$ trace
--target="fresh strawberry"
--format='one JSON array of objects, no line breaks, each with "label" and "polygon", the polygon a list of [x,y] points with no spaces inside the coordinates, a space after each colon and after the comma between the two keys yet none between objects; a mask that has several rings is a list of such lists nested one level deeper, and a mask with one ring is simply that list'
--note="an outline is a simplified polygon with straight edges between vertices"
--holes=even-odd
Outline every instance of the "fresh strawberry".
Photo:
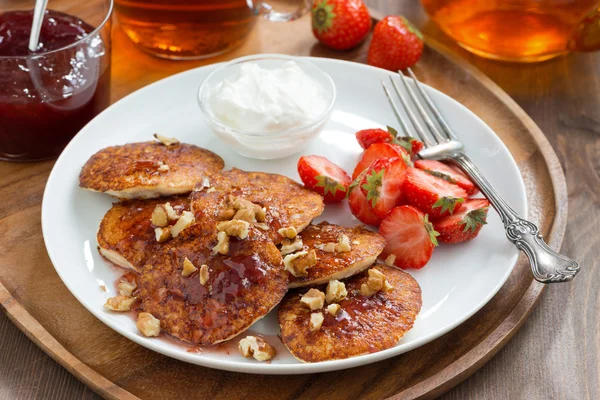
[{"label": "fresh strawberry", "polygon": [[375,143],[389,143],[393,141],[394,137],[389,132],[382,129],[367,129],[356,132],[356,137],[359,144],[363,149],[367,149],[371,145]]},{"label": "fresh strawberry", "polygon": [[299,159],[297,168],[301,179],[306,187],[324,196],[325,203],[341,202],[346,197],[348,186],[353,182],[346,172],[341,168],[324,157],[313,155],[311,156],[303,156]]},{"label": "fresh strawberry", "polygon": [[367,8],[362,0],[316,0],[313,4],[311,13],[312,17],[312,27],[313,33],[318,40],[327,46],[339,50],[344,50],[354,48],[363,41],[371,29],[371,18]]},{"label": "fresh strawberry", "polygon": [[457,243],[467,241],[476,237],[484,224],[486,224],[486,220],[490,204],[488,200],[484,199],[467,199],[464,203],[460,210],[453,215],[445,217],[434,223],[435,229],[440,233],[439,240],[448,243]]},{"label": "fresh strawberry", "polygon": [[368,200],[373,211],[378,217],[384,218],[397,204],[402,195],[401,189],[406,175],[407,167],[404,161],[400,158],[386,158],[375,160],[369,167],[360,182],[360,188]]},{"label": "fresh strawberry", "polygon": [[382,158],[387,158],[400,157],[410,166],[412,166],[412,162],[408,154],[405,149],[398,145],[387,143],[374,143],[364,152],[361,159],[355,168],[351,179],[356,179],[360,174],[370,166],[373,161]]},{"label": "fresh strawberry", "polygon": [[409,154],[413,159],[424,146],[424,143],[412,137],[407,136],[405,137],[401,137],[396,139],[395,143],[401,145]]},{"label": "fresh strawberry", "polygon": [[403,186],[404,198],[408,203],[429,214],[429,218],[433,221],[445,216],[450,215],[459,210],[462,204],[467,197],[466,191],[458,186],[419,169],[411,168],[408,172]]},{"label": "fresh strawberry", "polygon": [[373,35],[368,54],[368,64],[378,67],[394,71],[402,70],[412,66],[418,61],[422,53],[423,47],[423,35],[407,20],[401,16],[387,16],[377,23],[374,29]]},{"label": "fresh strawberry", "polygon": [[465,173],[456,166],[445,164],[439,161],[431,160],[418,160],[414,162],[416,168],[423,170],[435,176],[457,185],[464,189],[468,195],[474,194],[477,190],[477,189],[473,182],[469,179]]},{"label": "fresh strawberry", "polygon": [[358,185],[364,174],[361,174],[353,184],[348,189],[349,193],[348,200],[350,209],[353,215],[365,224],[369,225],[378,226],[381,220],[373,211],[366,197]]},{"label": "fresh strawberry", "polygon": [[403,269],[408,268],[420,269],[428,262],[431,257],[434,247],[438,245],[436,237],[439,235],[428,220],[428,216],[412,206],[405,205],[394,208],[380,224],[379,232],[386,240],[386,246],[383,252],[384,257],[389,257],[393,264]]}]

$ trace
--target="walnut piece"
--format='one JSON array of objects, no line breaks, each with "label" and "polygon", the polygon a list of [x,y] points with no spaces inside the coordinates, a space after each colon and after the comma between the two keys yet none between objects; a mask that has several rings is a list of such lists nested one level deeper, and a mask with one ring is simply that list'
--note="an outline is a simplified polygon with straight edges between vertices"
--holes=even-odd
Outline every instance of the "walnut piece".
[{"label": "walnut piece", "polygon": [[229,220],[233,219],[234,215],[236,215],[236,210],[232,208],[230,208],[222,211],[218,216],[218,220],[223,221]]},{"label": "walnut piece", "polygon": [[195,267],[193,263],[186,257],[183,262],[182,276],[187,277],[197,271],[197,267]]},{"label": "walnut piece", "polygon": [[396,260],[396,256],[394,254],[390,254],[385,260],[385,263],[386,265],[391,267],[394,266],[395,260]]},{"label": "walnut piece", "polygon": [[[243,216],[244,214],[250,219],[243,219],[249,222],[264,222],[266,218],[266,209],[259,206],[259,205],[240,197],[229,196],[228,200],[232,207],[238,212],[244,210]],[[238,218],[234,217],[234,219],[241,219],[243,218]]]},{"label": "walnut piece", "polygon": [[166,227],[162,228],[155,228],[155,237],[157,242],[162,243],[168,240],[172,237],[171,232],[171,228],[169,227]]},{"label": "walnut piece", "polygon": [[229,237],[226,232],[223,231],[218,233],[217,237],[218,243],[213,247],[212,251],[213,256],[214,255],[218,253],[225,255],[229,252]]},{"label": "walnut piece", "polygon": [[234,219],[230,221],[222,221],[217,224],[217,229],[219,232],[223,231],[229,236],[234,236],[240,239],[245,239],[248,237],[249,229],[250,224],[248,222]]},{"label": "walnut piece", "polygon": [[212,193],[216,191],[217,190],[213,187],[209,187],[211,188],[207,189],[207,193]]},{"label": "walnut piece", "polygon": [[135,280],[131,281],[127,280],[126,278],[122,277],[119,282],[117,286],[117,290],[119,294],[119,295],[126,296],[132,296],[133,293],[137,287],[137,284]]},{"label": "walnut piece", "polygon": [[156,205],[152,213],[151,220],[152,225],[156,226],[157,227],[164,227],[168,225],[169,220],[167,211],[164,205]]},{"label": "walnut piece", "polygon": [[293,241],[289,239],[284,239],[282,243],[281,250],[281,254],[284,255],[290,254],[294,252],[303,248],[303,244],[301,236],[297,236]]},{"label": "walnut piece", "polygon": [[182,215],[179,218],[175,224],[171,228],[171,233],[173,237],[177,237],[182,231],[192,225],[194,221],[194,216],[192,212],[188,211],[183,211]]},{"label": "walnut piece", "polygon": [[209,277],[209,273],[208,266],[205,264],[203,264],[200,269],[199,278],[200,283],[201,285],[205,285],[207,282]]},{"label": "walnut piece", "polygon": [[241,339],[238,345],[238,348],[242,355],[247,358],[252,357],[259,361],[266,361],[271,359],[276,353],[275,348],[266,342],[263,338],[254,336],[248,336],[242,339]]},{"label": "walnut piece", "polygon": [[278,229],[278,233],[285,238],[290,239],[294,239],[297,235],[297,231],[295,227],[291,226],[289,227],[285,227]]},{"label": "walnut piece", "polygon": [[337,253],[347,252],[351,251],[350,241],[347,235],[343,234],[338,235],[338,239],[337,243],[330,242],[323,244],[318,244],[314,247],[325,252],[332,252],[330,253],[339,252]]},{"label": "walnut piece", "polygon": [[159,168],[157,170],[160,172],[164,172],[169,171],[170,167],[168,165],[161,162],[160,163]]},{"label": "walnut piece", "polygon": [[310,330],[314,332],[314,331],[318,331],[321,327],[324,320],[324,315],[320,312],[314,312],[316,313],[311,313],[310,317],[309,326]]},{"label": "walnut piece", "polygon": [[249,223],[253,223],[257,221],[256,220],[255,212],[251,209],[244,208],[237,211],[233,217],[234,220],[240,220],[245,221]]},{"label": "walnut piece", "polygon": [[313,249],[309,251],[302,251],[291,254],[286,255],[284,259],[284,265],[286,270],[296,277],[302,276],[306,276],[308,274],[307,270],[317,264],[317,258],[314,249]]},{"label": "walnut piece", "polygon": [[327,312],[331,315],[335,317],[339,311],[341,307],[339,304],[335,303],[328,305],[327,310]]},{"label": "walnut piece", "polygon": [[325,300],[325,294],[317,289],[312,288],[301,297],[300,301],[308,306],[312,310],[317,310],[323,308]]},{"label": "walnut piece", "polygon": [[270,229],[268,225],[265,223],[263,223],[255,222],[254,225],[257,228],[266,231],[268,231]]},{"label": "walnut piece", "polygon": [[328,304],[332,303],[336,303],[346,298],[347,294],[347,291],[344,283],[337,280],[330,280],[327,286],[326,291],[326,300]]},{"label": "walnut piece", "polygon": [[367,283],[362,284],[360,290],[361,294],[369,297],[375,294],[380,291],[388,292],[394,289],[385,278],[385,275],[380,271],[376,269],[372,268],[368,272],[368,278]]},{"label": "walnut piece", "polygon": [[169,202],[168,202],[163,205],[163,206],[167,214],[168,218],[170,221],[174,221],[178,219],[179,217],[178,213],[176,211],[171,205]]},{"label": "walnut piece", "polygon": [[180,142],[175,138],[166,137],[166,136],[155,133],[153,136],[164,145],[166,146],[170,146],[175,144],[179,144]]},{"label": "walnut piece", "polygon": [[132,305],[136,302],[137,298],[133,297],[121,295],[117,295],[117,296],[109,298],[104,305],[104,309],[105,308],[112,311],[117,311],[122,312],[130,310]]},{"label": "walnut piece", "polygon": [[160,332],[160,321],[151,314],[146,312],[143,312],[138,315],[138,319],[136,325],[138,329],[144,336],[149,337],[155,337],[159,336]]}]

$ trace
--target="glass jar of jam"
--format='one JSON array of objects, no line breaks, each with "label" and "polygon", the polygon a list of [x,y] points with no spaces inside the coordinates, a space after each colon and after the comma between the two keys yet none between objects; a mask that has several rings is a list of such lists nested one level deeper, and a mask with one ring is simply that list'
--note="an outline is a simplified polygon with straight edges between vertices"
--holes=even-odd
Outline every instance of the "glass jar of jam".
[{"label": "glass jar of jam", "polygon": [[[95,116],[110,104],[110,57],[111,51],[110,32],[111,0],[94,0],[89,2],[50,2],[43,21],[38,48],[35,52],[29,51],[28,44],[34,11],[16,8],[21,5],[25,8],[34,5],[32,1],[12,1],[0,10],[0,159],[11,161],[34,161],[52,158],[58,155],[74,135]],[[61,10],[69,5],[68,13]]]}]

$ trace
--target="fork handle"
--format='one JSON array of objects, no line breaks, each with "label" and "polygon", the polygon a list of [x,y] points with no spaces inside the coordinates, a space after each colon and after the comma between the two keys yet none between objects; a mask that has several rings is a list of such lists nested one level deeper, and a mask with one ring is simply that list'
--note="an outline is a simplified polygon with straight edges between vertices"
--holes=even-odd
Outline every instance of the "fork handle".
[{"label": "fork handle", "polygon": [[543,240],[538,228],[535,224],[520,217],[514,209],[507,204],[471,160],[465,154],[456,154],[451,160],[459,166],[471,178],[498,213],[504,225],[507,238],[520,250],[524,252],[529,259],[534,277],[538,281],[543,283],[569,282],[578,273],[580,268],[577,262],[552,250]]}]

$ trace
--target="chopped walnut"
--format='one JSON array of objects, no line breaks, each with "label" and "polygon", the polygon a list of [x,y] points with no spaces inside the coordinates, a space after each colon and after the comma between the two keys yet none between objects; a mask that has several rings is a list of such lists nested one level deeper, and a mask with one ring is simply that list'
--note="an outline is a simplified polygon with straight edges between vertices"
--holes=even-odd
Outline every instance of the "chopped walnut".
[{"label": "chopped walnut", "polygon": [[327,286],[326,291],[326,300],[328,304],[332,303],[336,303],[346,298],[347,294],[347,291],[344,283],[337,280],[330,280]]},{"label": "chopped walnut", "polygon": [[308,274],[307,270],[317,264],[317,259],[316,254],[314,250],[308,251],[302,251],[291,254],[285,256],[284,261],[285,270],[289,271],[294,277],[305,276]]},{"label": "chopped walnut", "polygon": [[159,168],[157,170],[160,172],[165,172],[170,170],[170,167],[168,165],[161,162],[159,162]]},{"label": "chopped walnut", "polygon": [[217,218],[222,221],[234,219],[233,218],[236,213],[236,210],[232,208],[231,208],[223,210],[220,214],[219,214]]},{"label": "chopped walnut", "polygon": [[138,329],[144,336],[149,337],[155,337],[159,336],[160,332],[160,321],[151,314],[146,312],[143,312],[138,315],[138,319],[136,325]]},{"label": "chopped walnut", "polygon": [[171,228],[169,227],[166,227],[162,228],[155,228],[155,237],[157,242],[162,243],[168,240],[172,237],[171,232]]},{"label": "chopped walnut", "polygon": [[205,285],[207,282],[209,277],[209,273],[208,266],[205,264],[203,264],[200,269],[199,278],[201,285]]},{"label": "chopped walnut", "polygon": [[335,303],[328,305],[327,310],[327,312],[331,315],[335,317],[339,311],[341,307],[339,304]]},{"label": "chopped walnut", "polygon": [[248,336],[240,340],[238,347],[239,350],[243,356],[248,358],[251,357],[259,361],[266,361],[271,359],[276,353],[275,348],[266,342],[263,338],[254,336]]},{"label": "chopped walnut", "polygon": [[119,295],[126,296],[132,296],[133,293],[137,287],[137,284],[135,280],[131,281],[130,281],[123,277],[123,279],[122,277],[117,285],[117,290],[119,294]]},{"label": "chopped walnut", "polygon": [[376,269],[372,268],[368,272],[368,278],[367,283],[362,284],[360,290],[361,294],[365,296],[371,296],[375,294],[380,291],[387,292],[393,290],[393,286],[385,279],[385,275],[380,271]]},{"label": "chopped walnut", "polygon": [[303,248],[303,244],[301,236],[297,236],[294,241],[293,241],[289,239],[284,239],[282,243],[281,250],[281,254],[284,255],[290,254],[294,252]]},{"label": "chopped walnut", "polygon": [[256,222],[256,218],[255,213],[252,209],[243,208],[243,209],[238,210],[235,214],[233,218],[235,220],[241,220],[245,221],[249,223],[253,223]]},{"label": "chopped walnut", "polygon": [[291,226],[289,227],[285,227],[278,229],[278,233],[285,238],[290,239],[294,239],[297,235],[297,231],[295,227]]},{"label": "chopped walnut", "polygon": [[207,193],[212,193],[216,191],[217,190],[213,187],[209,187],[211,188],[207,189]]},{"label": "chopped walnut", "polygon": [[218,253],[225,255],[229,252],[229,237],[226,233],[226,232],[223,231],[218,233],[217,237],[218,243],[213,247],[212,251],[213,256],[214,255]]},{"label": "chopped walnut", "polygon": [[385,260],[385,264],[391,267],[394,266],[395,260],[396,260],[396,256],[394,254],[390,254]]},{"label": "chopped walnut", "polygon": [[163,206],[167,214],[168,219],[171,221],[177,220],[179,217],[178,213],[177,212],[171,205],[169,202],[168,202],[163,205]]},{"label": "chopped walnut", "polygon": [[195,267],[193,263],[186,257],[183,262],[182,276],[187,277],[197,271],[197,267]]},{"label": "chopped walnut", "polygon": [[105,285],[104,284],[100,284],[102,285],[99,285],[100,289],[105,292],[107,291],[107,289]]},{"label": "chopped walnut", "polygon": [[164,205],[156,205],[152,213],[151,220],[151,222],[154,226],[159,227],[164,227],[168,225],[169,220],[167,211]]},{"label": "chopped walnut", "polygon": [[312,288],[301,297],[300,301],[308,306],[312,310],[317,310],[323,308],[325,300],[325,294],[317,289]]},{"label": "chopped walnut", "polygon": [[339,234],[337,243],[330,242],[323,244],[318,244],[314,247],[325,252],[330,252],[332,253],[337,252],[341,253],[342,252],[346,252],[351,251],[350,241],[347,235],[343,234]]},{"label": "chopped walnut", "polygon": [[132,305],[136,302],[137,298],[133,297],[121,295],[117,295],[117,296],[109,298],[104,305],[104,309],[105,308],[112,311],[117,311],[122,312],[130,310]]},{"label": "chopped walnut", "polygon": [[265,223],[261,223],[258,222],[254,223],[254,225],[255,227],[264,231],[268,231],[270,229],[268,225]]},{"label": "chopped walnut", "polygon": [[164,145],[166,146],[170,146],[175,144],[179,144],[180,142],[175,138],[171,138],[155,133],[153,136]]},{"label": "chopped walnut", "polygon": [[184,230],[193,224],[194,220],[194,216],[192,212],[188,211],[183,211],[182,215],[179,218],[176,223],[172,226],[171,231],[172,237],[176,237]]},{"label": "chopped walnut", "polygon": [[249,223],[245,221],[239,220],[235,220],[228,221],[224,221],[217,224],[217,230],[221,232],[222,231],[226,232],[227,236],[235,236],[241,239],[245,239],[248,237],[249,229]]},{"label": "chopped walnut", "polygon": [[315,312],[310,315],[309,327],[311,331],[318,331],[321,327],[324,320],[324,315],[320,312]]}]

